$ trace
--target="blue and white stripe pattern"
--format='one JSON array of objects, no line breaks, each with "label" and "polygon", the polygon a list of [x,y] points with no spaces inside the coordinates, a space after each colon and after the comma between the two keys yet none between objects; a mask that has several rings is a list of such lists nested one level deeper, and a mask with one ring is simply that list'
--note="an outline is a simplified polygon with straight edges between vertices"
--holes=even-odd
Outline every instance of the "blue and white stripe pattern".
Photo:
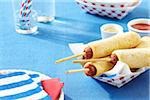
[{"label": "blue and white stripe pattern", "polygon": [[32,80],[38,84],[40,87],[41,85],[41,89],[42,88],[40,76],[39,74],[28,74],[32,79]]},{"label": "blue and white stripe pattern", "polygon": [[11,72],[13,73],[4,74],[0,74],[0,100],[51,100],[51,99],[43,89],[42,91],[42,88],[35,82],[34,81],[32,78],[36,77],[35,76],[26,74],[25,72]]}]

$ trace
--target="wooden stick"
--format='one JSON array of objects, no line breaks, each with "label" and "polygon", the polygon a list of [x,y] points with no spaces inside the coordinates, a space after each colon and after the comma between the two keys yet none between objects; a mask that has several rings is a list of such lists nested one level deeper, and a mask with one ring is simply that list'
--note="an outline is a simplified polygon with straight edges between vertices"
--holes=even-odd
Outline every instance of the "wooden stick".
[{"label": "wooden stick", "polygon": [[55,62],[56,64],[59,63],[69,60],[73,58],[75,58],[85,55],[85,52],[82,53],[74,55],[61,59],[60,59]]},{"label": "wooden stick", "polygon": [[111,58],[101,58],[99,59],[91,59],[79,60],[74,60],[73,63],[80,63],[93,62],[106,61],[110,62],[111,60]]},{"label": "wooden stick", "polygon": [[89,69],[85,68],[86,69],[82,69],[70,70],[66,71],[65,74],[70,74],[74,73],[83,72],[89,71]]}]

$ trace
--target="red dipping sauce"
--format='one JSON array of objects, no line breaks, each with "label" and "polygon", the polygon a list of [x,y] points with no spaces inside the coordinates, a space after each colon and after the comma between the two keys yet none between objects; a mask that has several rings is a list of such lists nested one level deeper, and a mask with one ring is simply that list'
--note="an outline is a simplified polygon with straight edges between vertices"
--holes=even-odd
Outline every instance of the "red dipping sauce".
[{"label": "red dipping sauce", "polygon": [[140,23],[136,24],[130,26],[132,27],[139,30],[146,30],[144,31],[150,30],[150,24]]}]

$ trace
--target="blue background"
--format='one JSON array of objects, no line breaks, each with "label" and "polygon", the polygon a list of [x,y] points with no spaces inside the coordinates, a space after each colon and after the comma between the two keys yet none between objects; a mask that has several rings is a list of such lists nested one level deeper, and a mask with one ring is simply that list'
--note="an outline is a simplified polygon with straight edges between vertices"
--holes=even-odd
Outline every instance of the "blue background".
[{"label": "blue background", "polygon": [[82,73],[75,74],[69,75],[65,75],[64,72],[69,69],[74,69],[81,68],[81,66],[77,64],[73,64],[69,61],[59,64],[54,64],[55,60],[72,54],[68,46],[68,43],[84,42],[85,43],[100,38],[99,28],[102,24],[107,23],[117,23],[123,26],[125,31],[128,31],[126,26],[128,21],[135,18],[144,17],[149,17],[150,8],[149,10],[150,3],[149,0],[143,0],[142,4],[130,14],[122,20],[115,20],[107,18],[95,16],[86,13],[80,10],[80,9],[74,0],[56,0],[56,19],[54,22],[46,24],[38,23],[39,29],[39,34],[35,35],[21,35],[16,33],[14,29],[14,22],[11,0],[0,0],[0,69],[24,69],[38,71],[55,78],[55,77],[59,77],[65,84],[64,90],[65,94],[65,100],[149,100],[149,71],[148,71],[141,75],[137,78],[132,81],[119,89],[110,85],[97,81],[89,77],[87,77]]}]

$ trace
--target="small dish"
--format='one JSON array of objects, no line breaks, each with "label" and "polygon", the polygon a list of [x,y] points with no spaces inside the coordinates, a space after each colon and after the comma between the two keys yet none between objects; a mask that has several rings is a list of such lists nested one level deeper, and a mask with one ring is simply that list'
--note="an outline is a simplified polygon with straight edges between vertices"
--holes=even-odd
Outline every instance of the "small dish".
[{"label": "small dish", "polygon": [[131,31],[137,32],[138,33],[142,36],[150,36],[150,19],[146,18],[140,18],[138,19],[134,19],[128,22],[127,27],[128,25],[128,30]]},{"label": "small dish", "polygon": [[100,27],[102,39],[104,39],[112,36],[120,33],[123,33],[123,29],[122,26],[121,26],[117,24],[108,23],[110,24],[105,24]]}]

